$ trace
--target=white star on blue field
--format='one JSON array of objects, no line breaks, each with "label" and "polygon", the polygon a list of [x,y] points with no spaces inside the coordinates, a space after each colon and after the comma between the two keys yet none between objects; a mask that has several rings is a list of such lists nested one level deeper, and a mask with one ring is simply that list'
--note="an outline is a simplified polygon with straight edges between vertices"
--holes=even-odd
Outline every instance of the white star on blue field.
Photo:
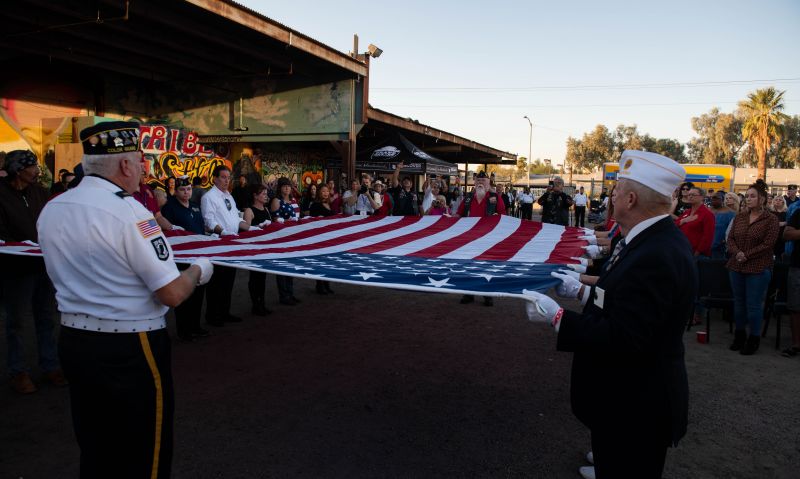
[{"label": "white star on blue field", "polygon": [[338,253],[334,254],[273,260],[228,260],[224,262],[277,274],[285,274],[336,281],[356,282],[380,286],[394,287],[404,285],[417,290],[443,291],[452,290],[480,293],[504,293],[521,294],[524,289],[544,292],[559,282],[549,274],[563,266],[547,264],[517,263],[481,260],[433,259],[404,256],[393,256],[372,254]]}]

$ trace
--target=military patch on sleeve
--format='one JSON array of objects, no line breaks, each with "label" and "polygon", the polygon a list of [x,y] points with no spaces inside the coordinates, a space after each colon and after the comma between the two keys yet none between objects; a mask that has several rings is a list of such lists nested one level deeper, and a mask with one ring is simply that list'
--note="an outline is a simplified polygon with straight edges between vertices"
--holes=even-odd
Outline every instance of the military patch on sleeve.
[{"label": "military patch on sleeve", "polygon": [[154,218],[153,218],[139,222],[136,224],[137,228],[144,238],[147,238],[155,235],[161,233],[161,230]]},{"label": "military patch on sleeve", "polygon": [[162,261],[166,261],[170,257],[170,253],[165,240],[163,236],[160,236],[151,240],[151,244],[152,244],[156,253],[157,258]]}]

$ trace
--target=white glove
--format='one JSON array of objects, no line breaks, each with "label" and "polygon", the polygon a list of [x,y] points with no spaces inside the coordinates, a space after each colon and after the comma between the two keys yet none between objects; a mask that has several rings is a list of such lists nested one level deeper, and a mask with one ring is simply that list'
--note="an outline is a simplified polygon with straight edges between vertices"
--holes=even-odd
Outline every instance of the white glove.
[{"label": "white glove", "polygon": [[285,222],[284,218],[280,217],[276,219],[277,222],[281,224],[283,224]]},{"label": "white glove", "polygon": [[556,292],[559,297],[573,299],[577,298],[583,285],[576,279],[566,274],[556,272],[552,272],[551,276],[557,279],[561,280],[561,284],[556,286]]},{"label": "white glove", "polygon": [[580,281],[581,272],[574,271],[567,269],[559,269],[558,271],[559,273],[567,275],[579,281]]},{"label": "white glove", "polygon": [[596,235],[596,231],[592,229],[588,228],[582,228],[585,234],[588,235]]},{"label": "white glove", "polygon": [[172,224],[170,229],[173,231],[184,231],[186,230],[182,227],[177,225]]},{"label": "white glove", "polygon": [[226,230],[223,229],[220,234],[220,237],[227,236],[235,236],[236,234],[236,233]]},{"label": "white glove", "polygon": [[554,299],[535,291],[523,290],[522,293],[526,296],[529,301],[526,306],[527,315],[530,321],[539,322],[547,322],[558,331],[560,321],[563,314],[563,310]]},{"label": "white glove", "polygon": [[201,271],[201,275],[199,280],[197,284],[202,285],[206,284],[210,279],[213,273],[213,265],[208,259],[204,258],[198,258],[193,264],[199,266]]},{"label": "white glove", "polygon": [[595,245],[589,245],[587,246],[583,246],[583,249],[587,251],[586,252],[592,259],[596,259],[602,255],[599,247]]},{"label": "white glove", "polygon": [[577,238],[586,241],[591,245],[595,245],[597,244],[597,240],[596,236],[592,235],[587,235],[583,236],[580,236]]},{"label": "white glove", "polygon": [[265,227],[271,224],[271,221],[269,220],[265,220],[265,221],[257,225],[258,227],[263,229]]},{"label": "white glove", "polygon": [[586,273],[587,269],[588,268],[584,265],[580,264],[568,264],[564,266],[566,266],[574,271],[578,273]]},{"label": "white glove", "polygon": [[586,305],[591,293],[591,286],[583,284],[580,280],[580,274],[575,272],[560,270],[564,273],[558,272],[560,273],[552,272],[551,276],[561,280],[562,284],[556,287],[556,293],[561,297],[578,299],[582,305]]},{"label": "white glove", "polygon": [[586,266],[588,266],[589,262],[588,263],[589,260],[585,258],[577,257],[571,257],[570,259],[576,260],[577,261],[582,265],[585,267]]},{"label": "white glove", "polygon": [[293,216],[293,217],[289,219],[292,221],[299,221],[300,218],[297,216]]},{"label": "white glove", "polygon": [[261,229],[260,227],[256,226],[250,226],[248,229],[248,231],[260,231]]}]

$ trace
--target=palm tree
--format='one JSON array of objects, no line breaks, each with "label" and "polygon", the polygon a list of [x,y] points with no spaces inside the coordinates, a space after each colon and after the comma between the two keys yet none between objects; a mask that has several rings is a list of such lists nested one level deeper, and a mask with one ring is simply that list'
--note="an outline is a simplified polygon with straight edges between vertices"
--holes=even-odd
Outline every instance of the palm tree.
[{"label": "palm tree", "polygon": [[739,108],[744,117],[742,132],[743,138],[754,147],[758,160],[758,178],[766,180],[766,155],[772,144],[780,140],[783,135],[783,124],[789,117],[781,111],[784,109],[783,98],[785,91],[778,92],[773,86],[768,88],[761,89],[749,94],[747,100],[739,102]]}]

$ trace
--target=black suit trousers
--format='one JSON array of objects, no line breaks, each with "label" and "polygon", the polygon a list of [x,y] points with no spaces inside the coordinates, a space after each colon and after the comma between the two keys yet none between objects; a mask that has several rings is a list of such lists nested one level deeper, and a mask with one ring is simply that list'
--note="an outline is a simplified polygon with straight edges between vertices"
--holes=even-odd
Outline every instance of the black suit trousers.
[{"label": "black suit trousers", "polygon": [[68,380],[74,431],[80,448],[80,479],[105,479],[109,478],[132,479],[156,477],[161,479],[170,477],[173,448],[173,421],[174,399],[171,371],[171,351],[170,340],[166,329],[136,333],[104,333],[62,327],[60,332],[59,351],[62,367]]},{"label": "black suit trousers", "polygon": [[585,227],[585,220],[586,206],[575,206],[575,213],[574,226],[579,227]]},{"label": "black suit trousers", "polygon": [[667,441],[659,438],[653,432],[634,428],[628,431],[625,426],[618,428],[614,427],[591,429],[591,439],[596,479],[617,479],[621,478],[642,479],[661,479],[666,457]]},{"label": "black suit trousers", "polygon": [[211,279],[207,285],[206,294],[206,321],[211,322],[224,321],[226,317],[230,314],[231,298],[236,272],[236,268],[226,267],[216,265]]}]

